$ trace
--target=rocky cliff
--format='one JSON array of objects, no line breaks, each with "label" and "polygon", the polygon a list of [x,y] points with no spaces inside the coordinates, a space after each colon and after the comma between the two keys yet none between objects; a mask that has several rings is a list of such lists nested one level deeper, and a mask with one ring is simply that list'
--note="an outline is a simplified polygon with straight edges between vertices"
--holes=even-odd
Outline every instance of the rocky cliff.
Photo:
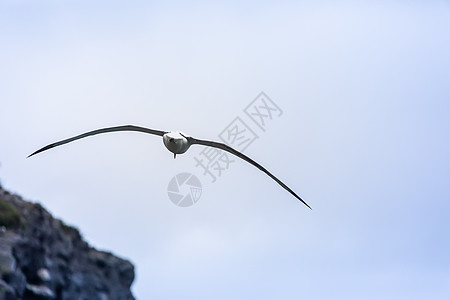
[{"label": "rocky cliff", "polygon": [[9,193],[0,186],[0,300],[30,299],[81,300],[123,300],[134,299],[130,287],[134,279],[134,267],[130,262],[119,258],[110,253],[96,250],[88,245],[82,238],[78,230],[53,217],[39,204],[25,201],[19,196]]}]

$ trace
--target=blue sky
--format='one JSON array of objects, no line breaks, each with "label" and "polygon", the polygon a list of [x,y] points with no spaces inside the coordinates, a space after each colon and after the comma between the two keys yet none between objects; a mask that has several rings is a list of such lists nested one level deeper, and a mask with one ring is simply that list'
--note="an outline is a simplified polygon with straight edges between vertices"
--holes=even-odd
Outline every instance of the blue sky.
[{"label": "blue sky", "polygon": [[[90,243],[129,259],[136,264],[137,278],[133,288],[138,299],[276,299],[448,299],[450,292],[449,150],[450,104],[450,3],[446,1],[334,1],[232,2],[210,2],[26,1],[3,1],[0,5],[0,140],[0,178],[3,185],[30,200],[41,202],[52,213],[79,228]],[[237,161],[213,184],[195,166],[194,158],[201,150],[200,146],[174,159],[158,138],[135,133],[117,133],[83,140],[26,160],[27,155],[48,143],[83,132],[107,126],[132,124],[165,130],[180,130],[195,137],[217,139],[220,132],[263,90],[284,112],[245,152],[282,179],[314,208],[311,212],[261,172],[246,163]],[[183,172],[195,173],[203,183],[203,195],[196,205],[181,209],[170,202],[166,188],[173,175]]]}]

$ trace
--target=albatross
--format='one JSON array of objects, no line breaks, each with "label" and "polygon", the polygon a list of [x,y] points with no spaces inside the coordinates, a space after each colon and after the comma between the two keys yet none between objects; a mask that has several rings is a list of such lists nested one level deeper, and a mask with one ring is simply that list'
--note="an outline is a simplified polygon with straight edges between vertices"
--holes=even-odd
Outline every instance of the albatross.
[{"label": "albatross", "polygon": [[169,132],[131,125],[123,125],[125,126],[120,126],[104,128],[91,131],[66,139],[50,144],[34,152],[27,157],[29,157],[52,148],[83,138],[103,133],[122,131],[134,131],[161,136],[163,137],[163,143],[168,150],[173,153],[175,159],[177,154],[182,154],[186,152],[191,145],[197,145],[195,144],[217,148],[228,152],[244,160],[253,165],[266,174],[296,198],[309,208],[312,209],[307,203],[285,184],[257,162],[242,153],[223,143],[213,141],[197,139],[183,134],[183,133],[176,131],[171,131]]}]

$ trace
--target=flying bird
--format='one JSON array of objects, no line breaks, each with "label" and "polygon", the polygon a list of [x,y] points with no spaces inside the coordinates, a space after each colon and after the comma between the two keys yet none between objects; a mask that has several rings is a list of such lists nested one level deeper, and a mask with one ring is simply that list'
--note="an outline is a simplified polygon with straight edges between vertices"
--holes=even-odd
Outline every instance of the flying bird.
[{"label": "flying bird", "polygon": [[36,151],[28,156],[29,157],[39,153],[64,144],[83,138],[94,135],[104,133],[122,131],[136,131],[161,136],[163,137],[163,142],[166,148],[173,153],[175,158],[177,154],[185,153],[191,145],[197,144],[216,148],[224,150],[250,163],[265,173],[291,194],[299,200],[309,208],[312,208],[285,184],[262,166],[247,156],[242,153],[223,143],[206,140],[197,139],[189,136],[185,136],[183,133],[175,131],[168,132],[164,131],[150,129],[142,127],[130,125],[125,125],[123,126],[109,127],[95,130],[50,144]]}]

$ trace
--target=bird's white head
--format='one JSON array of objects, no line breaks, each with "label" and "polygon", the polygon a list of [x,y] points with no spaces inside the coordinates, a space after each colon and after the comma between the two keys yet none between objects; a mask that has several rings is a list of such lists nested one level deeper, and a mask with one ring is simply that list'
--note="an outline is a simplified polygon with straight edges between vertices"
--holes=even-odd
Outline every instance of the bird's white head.
[{"label": "bird's white head", "polygon": [[190,145],[185,135],[180,132],[176,131],[172,131],[172,132],[165,133],[163,136],[163,142],[166,148],[170,151],[175,154],[180,154],[185,153],[188,149]]}]

